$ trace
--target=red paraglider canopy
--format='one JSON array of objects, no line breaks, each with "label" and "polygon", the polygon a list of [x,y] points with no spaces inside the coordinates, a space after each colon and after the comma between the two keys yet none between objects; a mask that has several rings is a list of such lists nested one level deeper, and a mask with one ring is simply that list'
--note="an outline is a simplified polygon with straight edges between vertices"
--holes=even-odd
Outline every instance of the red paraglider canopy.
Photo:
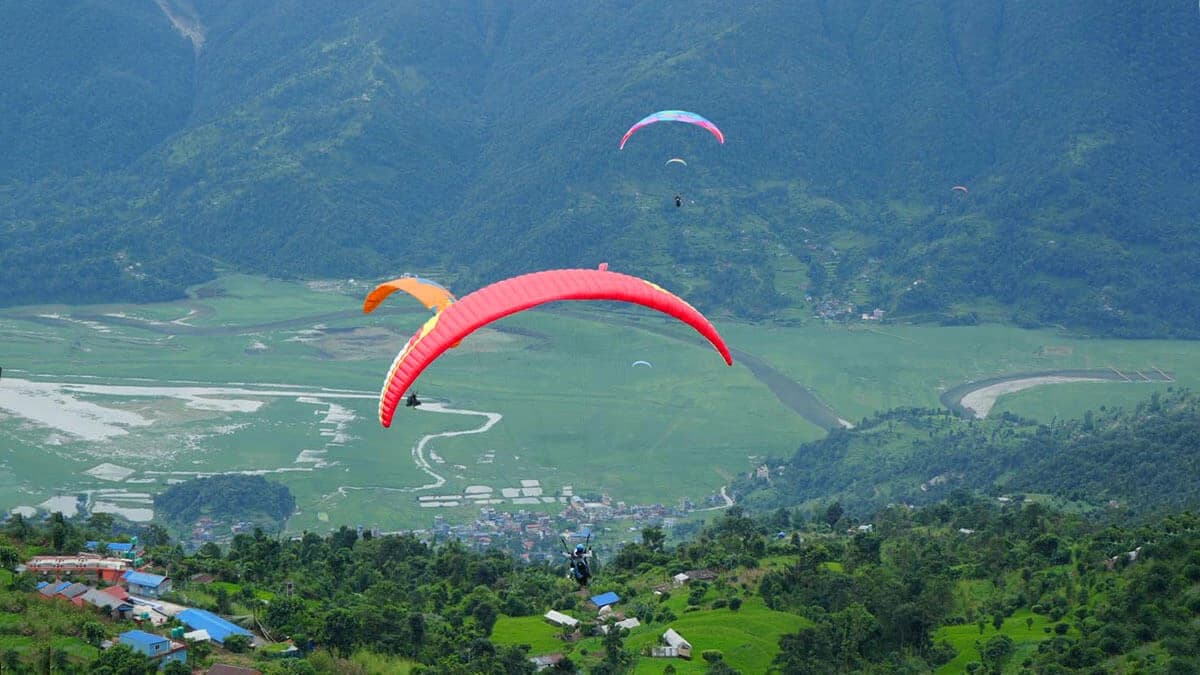
[{"label": "red paraglider canopy", "polygon": [[569,300],[607,300],[634,303],[668,314],[691,326],[714,346],[728,365],[732,365],[732,356],[716,329],[701,313],[679,297],[646,280],[608,270],[604,264],[597,270],[575,269],[542,271],[519,276],[494,283],[465,296],[428,320],[408,342],[392,364],[381,393],[379,415],[382,426],[390,426],[396,408],[413,382],[429,365],[448,349],[479,328],[504,317],[549,302]]}]

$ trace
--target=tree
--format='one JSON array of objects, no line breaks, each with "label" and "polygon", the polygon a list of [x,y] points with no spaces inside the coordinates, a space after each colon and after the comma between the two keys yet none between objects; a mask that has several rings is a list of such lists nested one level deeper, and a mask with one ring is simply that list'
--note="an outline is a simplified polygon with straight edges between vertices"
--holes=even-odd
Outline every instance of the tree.
[{"label": "tree", "polygon": [[249,649],[251,642],[250,637],[239,634],[227,636],[224,642],[224,647],[231,652],[236,653],[241,653]]},{"label": "tree", "polygon": [[205,659],[212,653],[212,647],[210,642],[206,641],[199,641],[187,640],[188,647],[187,654],[188,662],[194,666],[203,666]]},{"label": "tree", "polygon": [[20,554],[14,547],[6,545],[0,545],[0,567],[11,572],[15,570],[15,568],[20,562]]},{"label": "tree", "polygon": [[21,663],[20,654],[14,649],[9,648],[0,653],[0,665],[2,665],[4,673],[18,673],[21,667]]},{"label": "tree", "polygon": [[654,552],[659,553],[663,553],[666,536],[661,527],[653,526],[644,528],[641,530],[642,542],[647,548]]},{"label": "tree", "polygon": [[10,516],[5,528],[6,533],[17,542],[24,543],[30,533],[32,528],[23,516],[19,513],[15,513]]},{"label": "tree", "polygon": [[338,608],[333,610],[326,615],[323,627],[323,641],[343,658],[347,658],[352,652],[357,641],[360,627],[354,614],[343,608]]},{"label": "tree", "polygon": [[118,644],[102,652],[92,665],[90,672],[99,675],[142,675],[157,670],[148,657],[133,650],[128,646]]},{"label": "tree", "polygon": [[997,634],[988,639],[982,647],[978,647],[983,662],[992,673],[1000,673],[1004,663],[1013,652],[1013,640],[1006,634]]},{"label": "tree", "polygon": [[232,611],[232,599],[227,589],[222,586],[215,586],[214,595],[216,601],[217,613],[229,615]]},{"label": "tree", "polygon": [[96,621],[87,621],[81,628],[81,635],[86,642],[99,650],[101,643],[106,639],[106,631],[103,625]]},{"label": "tree", "polygon": [[839,501],[834,501],[826,510],[824,516],[824,521],[832,528],[840,521],[845,511]]},{"label": "tree", "polygon": [[191,675],[192,669],[180,661],[171,661],[163,668],[162,672],[166,675]]},{"label": "tree", "polygon": [[608,621],[608,630],[601,641],[605,651],[604,661],[610,668],[609,673],[621,673],[634,663],[635,659],[634,655],[624,649],[623,638],[629,631],[616,625],[615,619]]},{"label": "tree", "polygon": [[113,528],[115,521],[112,515],[108,513],[98,512],[90,515],[87,521],[88,528],[102,543],[112,536]]}]

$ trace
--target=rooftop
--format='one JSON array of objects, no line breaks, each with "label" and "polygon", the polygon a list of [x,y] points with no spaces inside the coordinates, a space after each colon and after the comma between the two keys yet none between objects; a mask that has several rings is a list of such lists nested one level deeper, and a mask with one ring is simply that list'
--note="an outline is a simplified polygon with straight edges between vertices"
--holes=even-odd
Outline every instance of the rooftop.
[{"label": "rooftop", "polygon": [[151,649],[153,645],[169,641],[166,637],[139,630],[133,630],[120,634],[119,639],[120,643],[132,646],[139,645]]},{"label": "rooftop", "polygon": [[200,609],[190,608],[176,614],[176,618],[183,623],[194,630],[206,630],[211,638],[217,642],[223,644],[226,638],[232,635],[245,635],[253,640],[253,634],[249,631],[210,612]]},{"label": "rooftop", "polygon": [[598,607],[601,607],[614,604],[618,602],[621,598],[614,592],[608,592],[592,597],[590,601]]},{"label": "rooftop", "polygon": [[129,583],[145,587],[157,587],[163,583],[167,578],[159,575],[135,571],[128,571],[121,578]]}]

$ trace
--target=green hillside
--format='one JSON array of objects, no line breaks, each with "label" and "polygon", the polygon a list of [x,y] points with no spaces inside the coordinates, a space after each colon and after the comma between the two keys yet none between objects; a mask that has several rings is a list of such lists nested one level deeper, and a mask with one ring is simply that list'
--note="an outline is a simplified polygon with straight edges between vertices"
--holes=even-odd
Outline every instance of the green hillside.
[{"label": "green hillside", "polygon": [[1051,419],[1042,423],[1006,412],[986,420],[959,418],[947,409],[902,408],[881,412],[865,420],[855,429],[835,431],[823,439],[803,444],[790,459],[776,463],[770,477],[744,477],[736,488],[743,505],[766,508],[840,500],[851,513],[867,513],[888,504],[924,504],[936,502],[959,490],[1020,499],[1049,500],[1102,517],[1125,518],[1167,513],[1200,506],[1194,443],[1197,431],[1200,397],[1187,390],[1168,387],[1127,408],[1101,405],[1076,419]]},{"label": "green hillside", "polygon": [[[460,1],[411,6],[376,0],[311,7],[280,1],[248,4],[170,0],[133,10],[114,0],[73,0],[46,12],[30,1],[0,7],[0,52],[8,57],[0,113],[0,196],[0,304],[173,298],[220,267],[283,276],[371,277],[440,263],[460,289],[529,269],[610,262],[622,269],[688,285],[696,305],[747,317],[798,321],[822,311],[841,318],[877,308],[918,321],[1012,321],[1124,336],[1196,336],[1200,128],[1197,18],[1191,6],[1073,0],[1042,4],[806,0],[750,10],[710,0],[683,4],[662,0],[568,7],[544,0],[509,5]],[[695,110],[719,123],[729,140],[722,146],[698,129],[672,124],[646,128],[619,152],[616,143],[630,123],[661,107]],[[672,155],[687,158],[687,168],[663,165]],[[670,204],[675,191],[688,196],[681,210]]]}]

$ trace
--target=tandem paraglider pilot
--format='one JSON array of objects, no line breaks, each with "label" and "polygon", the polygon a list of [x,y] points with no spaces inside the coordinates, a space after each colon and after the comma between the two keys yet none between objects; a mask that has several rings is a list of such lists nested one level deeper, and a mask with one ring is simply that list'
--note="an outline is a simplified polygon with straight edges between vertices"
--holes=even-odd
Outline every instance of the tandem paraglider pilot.
[{"label": "tandem paraglider pilot", "polygon": [[577,544],[574,549],[569,555],[570,561],[570,569],[571,577],[582,587],[587,586],[591,575],[589,569],[587,560],[588,554],[584,544]]},{"label": "tandem paraglider pilot", "polygon": [[405,404],[406,407],[416,407],[421,405],[421,401],[417,397],[416,392],[413,392],[408,395]]}]

